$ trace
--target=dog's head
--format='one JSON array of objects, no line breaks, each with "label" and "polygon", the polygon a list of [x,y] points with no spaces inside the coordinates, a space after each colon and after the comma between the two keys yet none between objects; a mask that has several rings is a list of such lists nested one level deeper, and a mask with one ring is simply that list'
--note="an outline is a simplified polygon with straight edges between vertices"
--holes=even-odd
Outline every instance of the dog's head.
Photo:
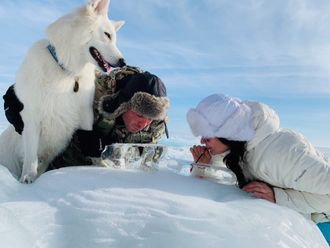
[{"label": "dog's head", "polygon": [[125,21],[111,21],[108,17],[108,8],[110,0],[90,0],[87,4],[76,11],[60,18],[48,27],[47,34],[51,44],[55,47],[58,58],[62,64],[72,71],[80,71],[87,63],[91,63],[96,66],[99,70],[109,74],[111,67],[120,67],[125,65],[125,60],[116,45],[116,33],[123,25]]}]

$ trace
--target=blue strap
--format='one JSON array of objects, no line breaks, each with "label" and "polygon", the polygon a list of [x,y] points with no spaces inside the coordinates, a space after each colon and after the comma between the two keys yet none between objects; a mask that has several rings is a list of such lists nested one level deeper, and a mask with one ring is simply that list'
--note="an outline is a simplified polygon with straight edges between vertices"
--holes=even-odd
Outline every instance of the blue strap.
[{"label": "blue strap", "polygon": [[47,46],[47,47],[49,51],[53,58],[56,62],[61,68],[61,69],[65,70],[64,66],[61,62],[60,64],[57,56],[55,47],[50,44]]}]

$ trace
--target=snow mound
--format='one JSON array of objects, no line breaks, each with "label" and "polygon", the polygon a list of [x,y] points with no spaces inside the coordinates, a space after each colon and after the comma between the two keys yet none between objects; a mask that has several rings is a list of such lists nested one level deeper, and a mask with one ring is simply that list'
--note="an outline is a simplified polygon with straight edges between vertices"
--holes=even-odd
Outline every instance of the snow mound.
[{"label": "snow mound", "polygon": [[119,170],[91,167],[73,167],[47,172],[30,185],[24,185],[17,182],[4,167],[0,166],[0,210],[1,222],[0,233],[1,247],[29,247],[56,248],[77,247],[81,248],[136,247],[279,247],[301,248],[328,247],[317,227],[292,210],[261,200],[254,199],[234,186],[224,185],[193,177],[178,175],[164,167],[153,173],[137,170]]}]

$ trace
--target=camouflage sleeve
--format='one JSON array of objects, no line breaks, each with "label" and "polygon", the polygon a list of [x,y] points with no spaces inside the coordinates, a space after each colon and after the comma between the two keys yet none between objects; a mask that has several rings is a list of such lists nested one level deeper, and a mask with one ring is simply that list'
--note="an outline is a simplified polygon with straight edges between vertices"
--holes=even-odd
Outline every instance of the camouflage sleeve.
[{"label": "camouflage sleeve", "polygon": [[134,74],[143,72],[144,70],[140,68],[127,65],[121,68],[118,68],[111,71],[109,75],[105,75],[97,71],[95,73],[95,84],[96,88],[95,93],[95,101],[98,101],[102,96],[107,95],[111,95],[117,92],[117,84],[120,80],[129,75],[133,75]]},{"label": "camouflage sleeve", "polygon": [[138,67],[130,66],[128,65],[121,68],[117,68],[111,71],[109,75],[106,75],[98,71],[95,71],[95,95],[93,104],[94,114],[94,121],[97,121],[100,117],[101,115],[98,110],[99,104],[99,102],[103,96],[114,95],[118,90],[119,86],[117,85],[120,80],[129,75],[132,75],[136,73],[140,73],[144,72],[144,70]]},{"label": "camouflage sleeve", "polygon": [[163,120],[161,121],[154,121],[150,126],[150,131],[152,140],[151,143],[155,144],[159,142],[159,141],[163,136],[165,133],[165,127],[167,120]]},{"label": "camouflage sleeve", "polygon": [[92,165],[91,159],[83,154],[81,150],[77,144],[76,138],[74,135],[71,141],[64,151],[55,158],[49,165],[47,171],[64,167],[74,166],[81,165]]}]

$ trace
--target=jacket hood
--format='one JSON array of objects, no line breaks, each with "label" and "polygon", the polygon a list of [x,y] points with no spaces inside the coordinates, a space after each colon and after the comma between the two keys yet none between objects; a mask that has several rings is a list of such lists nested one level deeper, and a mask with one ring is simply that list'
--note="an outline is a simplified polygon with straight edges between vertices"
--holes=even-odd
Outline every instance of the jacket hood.
[{"label": "jacket hood", "polygon": [[253,138],[247,144],[247,150],[251,150],[255,147],[268,136],[279,130],[280,126],[280,122],[279,117],[275,111],[267,105],[262,103],[245,101],[245,104],[249,106],[251,108],[252,112],[252,125],[255,131],[255,134]]}]

